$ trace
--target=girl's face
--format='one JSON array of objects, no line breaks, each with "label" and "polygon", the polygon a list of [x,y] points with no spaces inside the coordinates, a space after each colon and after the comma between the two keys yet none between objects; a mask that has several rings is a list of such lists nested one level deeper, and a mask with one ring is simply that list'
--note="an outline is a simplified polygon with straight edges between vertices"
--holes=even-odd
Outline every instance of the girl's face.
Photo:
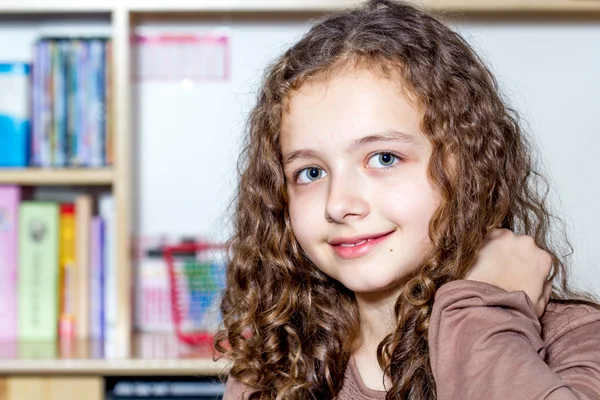
[{"label": "girl's face", "polygon": [[333,75],[326,81],[307,83],[289,99],[288,110],[283,117],[281,142],[292,229],[303,250],[317,267],[355,292],[373,292],[394,287],[399,278],[419,265],[430,246],[428,224],[439,203],[439,197],[430,184],[426,174],[431,148],[430,142],[420,133],[421,115],[404,94],[398,82],[381,78],[365,70],[345,70]]}]

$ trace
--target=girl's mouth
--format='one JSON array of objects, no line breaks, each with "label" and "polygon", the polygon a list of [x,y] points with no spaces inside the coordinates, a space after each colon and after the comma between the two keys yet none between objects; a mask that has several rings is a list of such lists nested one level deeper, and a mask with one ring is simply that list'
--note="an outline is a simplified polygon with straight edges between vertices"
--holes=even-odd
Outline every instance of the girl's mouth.
[{"label": "girl's mouth", "polygon": [[394,231],[365,238],[358,238],[354,239],[350,238],[346,239],[336,239],[330,242],[331,247],[338,256],[344,259],[358,258],[367,254],[380,243],[386,240]]}]

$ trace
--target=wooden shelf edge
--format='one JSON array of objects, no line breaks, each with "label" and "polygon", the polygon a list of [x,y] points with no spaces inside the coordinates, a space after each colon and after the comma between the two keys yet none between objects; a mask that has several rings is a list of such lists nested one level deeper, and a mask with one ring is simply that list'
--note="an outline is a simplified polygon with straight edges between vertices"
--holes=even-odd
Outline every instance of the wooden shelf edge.
[{"label": "wooden shelf edge", "polygon": [[0,169],[0,184],[33,185],[39,186],[52,185],[113,185],[113,171],[111,168],[91,169],[47,169],[27,168],[25,169]]},{"label": "wooden shelf edge", "polygon": [[[55,0],[51,2],[47,0],[0,0],[0,14],[55,13],[110,13],[120,8],[135,13],[232,12],[323,12],[339,10],[361,2],[361,0],[198,0],[172,0],[168,2],[161,0],[90,0],[75,2],[71,0]],[[529,0],[488,0],[484,1],[466,0],[414,0],[426,7],[438,11],[448,11],[497,13],[528,13],[535,12],[556,14],[561,13],[600,12],[600,2],[591,0],[555,0],[551,1]]]},{"label": "wooden shelf edge", "polygon": [[273,12],[277,13],[286,12],[323,12],[340,10],[353,6],[362,2],[362,0],[280,0],[276,1],[270,0],[198,0],[194,1],[184,0],[173,0],[168,2],[152,0],[142,1],[130,0],[126,8],[132,12],[147,13],[163,13],[196,12],[200,13],[207,12]]},{"label": "wooden shelf edge", "polygon": [[0,360],[0,375],[89,375],[112,376],[151,376],[155,375],[176,376],[221,376],[226,374],[228,369],[228,363],[224,361],[215,362],[210,359],[125,359],[67,359],[57,360],[32,359],[28,360]]},{"label": "wooden shelf edge", "polygon": [[538,13],[545,14],[572,14],[586,12],[600,12],[600,2],[588,0],[545,1],[531,0],[496,0],[484,1],[462,0],[436,0],[428,3],[427,7],[435,11],[446,12],[482,13],[491,14],[499,13],[522,14]]},{"label": "wooden shelf edge", "polygon": [[109,13],[113,10],[115,2],[109,0],[105,1],[89,0],[76,2],[61,0],[52,1],[44,0],[0,0],[0,15],[5,14],[17,14],[62,13],[66,14],[77,13]]}]

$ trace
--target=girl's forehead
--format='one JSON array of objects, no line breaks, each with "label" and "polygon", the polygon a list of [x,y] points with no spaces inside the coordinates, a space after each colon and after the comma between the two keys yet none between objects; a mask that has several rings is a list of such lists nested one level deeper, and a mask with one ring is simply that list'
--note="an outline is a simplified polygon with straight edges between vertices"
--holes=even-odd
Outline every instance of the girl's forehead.
[{"label": "girl's forehead", "polygon": [[287,145],[295,146],[303,143],[320,141],[326,138],[340,141],[353,140],[369,134],[388,132],[402,132],[408,135],[422,136],[420,132],[422,113],[408,96],[400,83],[383,77],[364,69],[352,69],[330,74],[327,79],[314,80],[307,82],[289,96],[282,117],[281,141],[283,148]]}]

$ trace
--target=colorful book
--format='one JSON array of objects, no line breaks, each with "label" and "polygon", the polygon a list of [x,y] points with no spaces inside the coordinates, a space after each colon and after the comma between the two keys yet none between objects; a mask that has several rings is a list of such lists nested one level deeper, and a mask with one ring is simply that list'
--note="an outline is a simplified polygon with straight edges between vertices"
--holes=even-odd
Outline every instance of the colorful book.
[{"label": "colorful book", "polygon": [[18,258],[18,233],[19,221],[18,217],[21,194],[21,189],[17,186],[0,186],[0,341],[6,341],[15,340],[17,337],[17,298]]},{"label": "colorful book", "polygon": [[76,236],[75,209],[74,203],[60,204],[59,237],[60,242],[59,289],[59,335],[61,339],[69,340],[75,338],[75,314],[74,307],[76,302],[75,293],[75,287],[76,283],[75,279]]},{"label": "colorful book", "polygon": [[54,203],[26,201],[21,203],[19,214],[19,264],[18,305],[19,339],[23,341],[56,341],[57,337],[58,305],[59,239],[59,205]]},{"label": "colorful book", "polygon": [[25,63],[0,63],[0,167],[23,167],[29,164],[29,151],[30,119],[29,115],[30,91],[29,79],[30,71],[30,65]]}]

